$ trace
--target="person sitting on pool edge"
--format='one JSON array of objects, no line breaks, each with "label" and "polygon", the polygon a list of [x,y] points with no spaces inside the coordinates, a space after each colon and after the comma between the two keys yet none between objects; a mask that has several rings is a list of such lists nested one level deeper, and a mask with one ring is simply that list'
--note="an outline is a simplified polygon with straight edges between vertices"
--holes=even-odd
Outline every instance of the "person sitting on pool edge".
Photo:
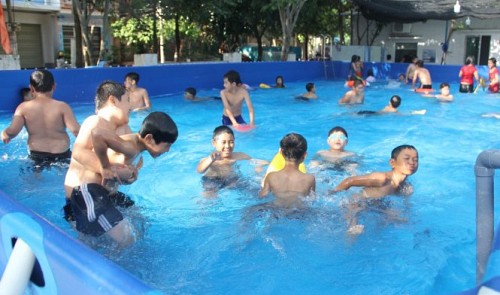
[{"label": "person sitting on pool edge", "polygon": [[197,92],[197,90],[193,87],[189,87],[185,89],[184,94],[184,98],[189,101],[195,102],[199,102],[204,101],[218,99],[220,100],[221,98],[216,96],[206,97],[200,97],[196,96]]},{"label": "person sitting on pool edge", "polygon": [[307,155],[307,141],[302,135],[295,133],[290,133],[283,137],[280,143],[280,152],[285,159],[285,167],[281,170],[269,173],[265,179],[263,186],[259,193],[259,197],[263,198],[271,192],[276,197],[275,204],[278,206],[288,208],[292,207],[294,208],[302,206],[302,198],[314,196],[315,188],[315,177],[311,174],[304,173],[299,170],[299,164],[303,162]]},{"label": "person sitting on pool edge", "polygon": [[[207,157],[201,159],[197,166],[197,172],[203,174],[202,181],[204,189],[204,195],[207,197],[215,197],[220,189],[227,187],[231,187],[235,186],[239,178],[239,177],[233,166],[239,161],[244,160],[251,160],[252,158],[248,155],[242,152],[234,152],[235,142],[235,138],[233,130],[227,126],[222,125],[215,128],[213,132],[212,140],[212,144],[215,150]],[[264,165],[266,161],[259,161],[260,165]]]},{"label": "person sitting on pool edge", "polygon": [[415,173],[418,169],[418,153],[415,147],[411,145],[400,145],[392,150],[389,163],[392,169],[391,171],[383,172],[374,172],[366,175],[352,176],[341,181],[332,191],[334,193],[346,190],[354,186],[364,188],[358,193],[353,195],[348,205],[348,234],[359,234],[363,232],[364,226],[358,223],[358,215],[360,211],[372,208],[387,214],[394,218],[398,218],[394,211],[386,208],[376,208],[382,198],[391,195],[399,195],[408,196],[413,193],[413,186],[407,182],[407,178]]},{"label": "person sitting on pool edge", "polygon": [[353,84],[351,90],[347,91],[341,99],[339,100],[339,104],[360,104],[364,103],[365,94],[364,93],[364,85],[363,81],[359,80],[353,80]]},{"label": "person sitting on pool edge", "polygon": [[250,126],[254,128],[254,108],[248,92],[243,86],[239,73],[233,70],[229,70],[223,77],[224,85],[224,89],[220,93],[224,108],[222,118],[222,125],[238,127],[241,124],[246,124],[246,123],[242,116],[242,112],[243,102],[245,102],[247,106],[249,114]]},{"label": "person sitting on pool edge", "polygon": [[315,83],[310,82],[306,84],[305,89],[306,87],[307,92],[296,97],[294,98],[299,99],[306,100],[317,99]]}]

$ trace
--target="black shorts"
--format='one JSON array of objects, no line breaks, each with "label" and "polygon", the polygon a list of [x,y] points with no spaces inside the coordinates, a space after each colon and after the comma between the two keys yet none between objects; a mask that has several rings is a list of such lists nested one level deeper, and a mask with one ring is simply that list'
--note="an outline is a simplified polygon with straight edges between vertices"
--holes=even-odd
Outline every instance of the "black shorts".
[{"label": "black shorts", "polygon": [[48,166],[52,163],[65,163],[69,164],[71,157],[71,152],[68,148],[68,150],[62,153],[57,153],[57,154],[46,152],[34,151],[30,151],[29,158],[35,162],[35,166]]},{"label": "black shorts", "polygon": [[[123,220],[123,215],[115,207],[107,189],[98,184],[92,183],[88,184],[83,184],[73,189],[70,200],[68,200],[76,223],[76,229],[82,233],[95,236],[99,236],[108,231]],[[64,210],[66,214],[69,207],[65,206]]]},{"label": "black shorts", "polygon": [[473,93],[474,91],[474,85],[472,85],[460,84],[459,92],[464,93]]}]

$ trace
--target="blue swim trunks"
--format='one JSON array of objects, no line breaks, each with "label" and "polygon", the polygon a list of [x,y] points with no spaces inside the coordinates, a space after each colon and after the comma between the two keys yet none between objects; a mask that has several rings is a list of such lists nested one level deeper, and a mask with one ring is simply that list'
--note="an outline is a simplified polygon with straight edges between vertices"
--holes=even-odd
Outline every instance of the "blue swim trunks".
[{"label": "blue swim trunks", "polygon": [[[232,123],[228,116],[222,115],[222,125],[227,126],[231,126],[232,124]],[[240,124],[246,124],[245,120],[243,119],[241,115],[237,115],[239,116],[235,116],[235,120]]]}]

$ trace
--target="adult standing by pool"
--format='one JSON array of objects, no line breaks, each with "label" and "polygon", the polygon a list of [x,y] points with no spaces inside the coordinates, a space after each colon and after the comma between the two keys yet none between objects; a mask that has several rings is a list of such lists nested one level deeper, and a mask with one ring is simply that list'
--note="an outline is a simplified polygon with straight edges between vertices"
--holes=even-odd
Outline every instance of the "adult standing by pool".
[{"label": "adult standing by pool", "polygon": [[474,64],[474,57],[470,56],[466,58],[465,63],[462,67],[459,72],[460,82],[459,92],[464,93],[470,93],[474,92],[474,79],[479,82],[479,77],[478,72]]},{"label": "adult standing by pool", "polygon": [[35,70],[30,77],[30,88],[33,98],[32,100],[21,103],[16,109],[13,118],[9,127],[2,131],[2,141],[6,144],[19,134],[23,127],[26,127],[28,134],[28,145],[30,153],[29,157],[34,160],[36,165],[41,165],[46,162],[51,162],[65,160],[69,161],[71,156],[70,145],[70,140],[65,128],[68,128],[76,138],[78,134],[80,127],[70,107],[67,103],[57,100],[52,97],[55,89],[55,84],[53,74],[46,70]]}]

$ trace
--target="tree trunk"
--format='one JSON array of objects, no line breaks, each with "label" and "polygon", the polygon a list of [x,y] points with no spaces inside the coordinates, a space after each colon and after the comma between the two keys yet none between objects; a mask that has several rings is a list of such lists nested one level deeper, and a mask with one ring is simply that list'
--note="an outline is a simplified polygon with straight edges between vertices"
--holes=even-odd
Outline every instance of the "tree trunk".
[{"label": "tree trunk", "polygon": [[292,44],[292,41],[294,37],[293,32],[300,11],[304,4],[308,0],[298,0],[293,3],[282,4],[278,4],[280,19],[282,27],[283,39],[283,43],[281,55],[281,60],[285,62],[288,58],[288,54],[289,48]]},{"label": "tree trunk", "polygon": [[102,38],[100,44],[100,52],[99,61],[104,60],[108,60],[111,40],[110,32],[109,27],[109,18],[110,0],[105,0],[103,15],[103,21]]},{"label": "tree trunk", "polygon": [[91,40],[88,29],[88,25],[90,16],[92,12],[87,6],[87,1],[83,0],[81,3],[80,0],[73,0],[73,8],[75,23],[75,38],[77,38],[78,32],[77,34],[76,23],[78,20],[80,24],[80,30],[81,34],[80,38],[82,46],[81,46],[86,65],[95,65],[92,55],[91,56],[92,50],[92,45]]},{"label": "tree trunk", "polygon": [[174,17],[175,25],[175,47],[177,59],[177,61],[181,60],[182,55],[181,50],[181,41],[179,23],[180,18],[179,14],[176,13]]},{"label": "tree trunk", "polygon": [[72,10],[74,18],[74,23],[75,45],[75,67],[79,68],[84,67],[83,58],[82,43],[82,39],[81,24],[80,19],[78,16],[77,6],[79,5],[79,1],[77,0],[73,0],[72,3]]}]

